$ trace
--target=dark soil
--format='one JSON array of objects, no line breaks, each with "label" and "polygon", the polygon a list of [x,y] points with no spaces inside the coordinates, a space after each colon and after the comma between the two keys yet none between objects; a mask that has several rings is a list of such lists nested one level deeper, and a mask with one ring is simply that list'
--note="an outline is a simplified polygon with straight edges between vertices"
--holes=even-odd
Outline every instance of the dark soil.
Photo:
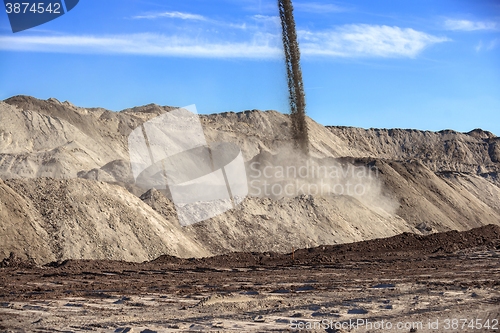
[{"label": "dark soil", "polygon": [[[3,267],[0,271],[0,301],[6,301],[79,296],[100,297],[108,293],[135,294],[160,290],[178,293],[187,293],[198,292],[209,287],[221,291],[229,292],[240,287],[237,282],[244,277],[264,286],[269,282],[278,279],[283,283],[292,285],[307,276],[312,269],[317,272],[322,271],[343,272],[351,278],[364,276],[369,272],[373,274],[384,274],[384,278],[399,277],[412,277],[429,271],[446,274],[452,271],[460,271],[464,255],[473,251],[498,251],[500,247],[500,227],[493,224],[463,232],[452,231],[424,236],[407,233],[384,239],[379,239],[355,243],[296,250],[293,254],[261,253],[233,253],[214,257],[197,259],[183,259],[170,256],[162,256],[150,262],[138,263],[98,260],[67,260],[63,262],[54,262],[44,266],[35,266],[31,263],[24,263],[14,256],[0,263]],[[332,283],[326,275],[324,282],[315,277],[316,284]],[[472,279],[465,283],[476,284]],[[495,283],[494,279],[483,283]],[[491,273],[485,270],[486,277]]]}]

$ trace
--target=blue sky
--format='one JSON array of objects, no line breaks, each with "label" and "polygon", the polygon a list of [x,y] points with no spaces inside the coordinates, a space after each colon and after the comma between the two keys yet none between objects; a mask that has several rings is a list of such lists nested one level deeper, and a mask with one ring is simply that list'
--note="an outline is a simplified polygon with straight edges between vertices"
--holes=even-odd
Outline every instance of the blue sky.
[{"label": "blue sky", "polygon": [[[287,91],[276,2],[265,0],[195,0],[173,1],[145,0],[81,0],[73,10],[59,18],[29,30],[12,34],[6,13],[0,13],[0,100],[22,93],[44,99],[52,97],[86,107],[99,106],[117,111],[129,107],[151,103],[176,106],[196,105],[199,112],[207,113],[253,109],[287,111]],[[427,130],[453,129],[461,132],[481,127],[500,136],[500,2],[491,0],[341,1],[297,1],[294,5],[301,52],[308,115],[321,124],[387,128],[413,128]]]}]

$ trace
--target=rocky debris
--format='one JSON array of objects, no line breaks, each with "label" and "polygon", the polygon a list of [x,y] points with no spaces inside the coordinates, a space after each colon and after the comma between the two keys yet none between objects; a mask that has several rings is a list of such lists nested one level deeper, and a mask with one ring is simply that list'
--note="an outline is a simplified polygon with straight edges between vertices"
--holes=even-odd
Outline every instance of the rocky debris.
[{"label": "rocky debris", "polygon": [[416,227],[419,231],[425,234],[426,233],[430,233],[434,231],[434,229],[426,223],[424,222],[421,223],[416,226]]},{"label": "rocky debris", "polygon": [[258,315],[254,317],[253,320],[254,322],[258,322],[261,323],[265,322],[265,318],[261,315]]},{"label": "rocky debris", "polygon": [[3,259],[0,263],[0,268],[17,268],[15,269],[24,268],[32,268],[36,266],[35,262],[32,260],[23,260],[17,256],[14,252],[10,252],[9,257]]},{"label": "rocky debris", "polygon": [[132,333],[133,331],[133,329],[129,327],[120,327],[118,328],[113,332],[118,333]]},{"label": "rocky debris", "polygon": [[491,140],[492,142],[489,146],[488,152],[490,157],[491,161],[496,163],[500,163],[500,138],[496,138],[493,140]]},{"label": "rocky debris", "polygon": [[212,324],[212,328],[216,328],[223,329],[224,327],[224,323],[222,322],[216,322]]}]

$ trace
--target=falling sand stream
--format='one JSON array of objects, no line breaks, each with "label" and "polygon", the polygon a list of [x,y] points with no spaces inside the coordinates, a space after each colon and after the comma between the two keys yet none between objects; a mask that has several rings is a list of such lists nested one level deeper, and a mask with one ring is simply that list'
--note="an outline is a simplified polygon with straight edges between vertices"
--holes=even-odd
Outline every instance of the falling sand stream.
[{"label": "falling sand stream", "polygon": [[303,153],[307,155],[309,150],[309,142],[305,111],[305,94],[303,86],[302,74],[300,64],[300,52],[298,44],[292,5],[291,0],[278,0],[278,4],[282,30],[282,37],[284,49],[287,72],[287,79],[289,94],[290,111],[292,123],[292,131],[295,144]]}]

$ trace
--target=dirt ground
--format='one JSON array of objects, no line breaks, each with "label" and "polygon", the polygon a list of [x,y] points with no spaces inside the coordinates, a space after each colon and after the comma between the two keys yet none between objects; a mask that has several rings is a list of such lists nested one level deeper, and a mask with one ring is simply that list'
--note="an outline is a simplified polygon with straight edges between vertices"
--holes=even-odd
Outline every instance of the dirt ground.
[{"label": "dirt ground", "polygon": [[291,254],[263,253],[239,253],[203,259],[185,259],[163,256],[153,261],[141,263],[110,261],[67,261],[37,266],[12,257],[3,261],[0,270],[0,332],[286,332],[290,331],[317,332],[498,332],[500,316],[500,227],[490,225],[465,232],[450,232],[423,236],[404,234],[389,238],[355,243],[298,250]]}]

